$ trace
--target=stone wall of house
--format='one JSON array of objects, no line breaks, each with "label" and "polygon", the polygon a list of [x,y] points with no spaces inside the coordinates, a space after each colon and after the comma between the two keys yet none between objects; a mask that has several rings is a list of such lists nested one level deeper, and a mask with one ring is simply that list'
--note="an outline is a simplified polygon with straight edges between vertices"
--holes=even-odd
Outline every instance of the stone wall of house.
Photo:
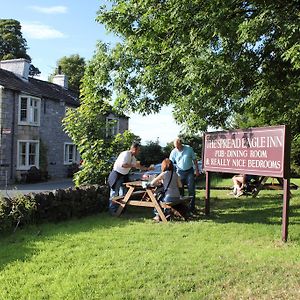
[{"label": "stone wall of house", "polygon": [[120,118],[119,121],[119,131],[120,133],[124,133],[125,130],[128,130],[128,120],[130,119],[126,118]]},{"label": "stone wall of house", "polygon": [[15,167],[12,155],[12,150],[13,136],[14,126],[13,113],[14,107],[13,103],[14,103],[13,99],[15,98],[15,93],[7,89],[1,88],[0,91],[1,95],[0,96],[0,135],[1,133],[0,140],[0,185],[3,185],[12,181],[13,175],[13,171]]},{"label": "stone wall of house", "polygon": [[1,126],[0,155],[0,185],[6,184],[6,182],[11,183],[22,179],[22,174],[27,171],[23,171],[17,170],[17,148],[18,140],[38,140],[40,144],[39,150],[40,160],[40,166],[46,169],[51,178],[66,177],[69,165],[64,164],[64,147],[65,143],[71,143],[71,139],[63,131],[62,124],[62,120],[65,115],[65,103],[62,101],[57,101],[49,99],[41,99],[40,126],[18,125],[19,98],[20,94],[11,90],[2,89],[2,100],[0,104],[0,122]]},{"label": "stone wall of house", "polygon": [[50,99],[43,99],[41,104],[40,139],[40,149],[47,152],[43,157],[47,157],[47,161],[42,163],[46,163],[49,175],[53,178],[66,177],[69,165],[64,164],[64,144],[73,142],[63,130],[62,124],[62,120],[65,116],[66,108],[64,101],[54,101]]}]

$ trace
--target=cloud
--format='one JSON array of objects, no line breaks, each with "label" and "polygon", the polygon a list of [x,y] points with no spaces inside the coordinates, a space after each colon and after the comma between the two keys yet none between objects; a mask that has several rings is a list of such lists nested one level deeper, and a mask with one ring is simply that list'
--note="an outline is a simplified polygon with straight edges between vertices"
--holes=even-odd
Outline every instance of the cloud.
[{"label": "cloud", "polygon": [[31,6],[32,9],[38,12],[48,14],[63,14],[67,12],[67,7],[65,6],[57,6],[47,7],[35,6]]},{"label": "cloud", "polygon": [[66,37],[65,34],[47,25],[42,24],[38,22],[26,23],[28,22],[22,22],[22,31],[24,34],[26,38],[39,39],[51,39],[62,38]]}]

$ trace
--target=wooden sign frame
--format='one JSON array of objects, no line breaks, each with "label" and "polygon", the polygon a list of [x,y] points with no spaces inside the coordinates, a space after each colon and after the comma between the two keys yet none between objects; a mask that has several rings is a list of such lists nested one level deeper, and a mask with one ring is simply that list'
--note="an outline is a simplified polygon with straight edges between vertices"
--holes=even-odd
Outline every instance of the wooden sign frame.
[{"label": "wooden sign frame", "polygon": [[289,127],[285,125],[280,126],[275,126],[255,128],[240,129],[229,131],[225,131],[205,132],[203,138],[203,143],[202,162],[206,175],[205,215],[209,215],[210,211],[210,176],[212,172],[237,173],[276,177],[283,179],[283,188],[284,192],[283,199],[282,224],[282,240],[286,243],[288,236],[288,220],[290,193],[290,162],[291,136]]}]

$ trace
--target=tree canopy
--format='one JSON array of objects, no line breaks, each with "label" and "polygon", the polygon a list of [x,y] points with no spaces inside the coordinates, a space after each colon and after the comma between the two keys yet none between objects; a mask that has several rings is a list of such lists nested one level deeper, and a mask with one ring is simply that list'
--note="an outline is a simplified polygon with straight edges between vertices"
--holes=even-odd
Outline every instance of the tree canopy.
[{"label": "tree canopy", "polygon": [[[31,62],[31,57],[27,53],[27,49],[28,49],[26,40],[23,36],[21,30],[21,25],[19,21],[12,19],[0,19],[0,60],[4,60],[21,58],[25,58]],[[32,76],[40,74],[40,70],[31,64],[29,71],[29,75]]]},{"label": "tree canopy", "polygon": [[23,58],[27,59],[31,61],[30,57],[26,52],[28,48],[26,39],[22,35],[20,22],[16,20],[10,19],[0,19],[0,60],[4,60],[18,58]]},{"label": "tree canopy", "polygon": [[[74,54],[69,56],[65,56],[61,58],[57,61],[57,67],[61,67],[61,70],[64,74],[68,76],[68,84],[71,89],[79,91],[80,87],[80,84],[84,74],[85,64],[85,59],[77,54]],[[50,75],[50,80],[54,75],[58,74],[58,68],[54,71],[54,73]]]},{"label": "tree canopy", "polygon": [[162,105],[173,104],[176,120],[186,125],[192,131],[205,129],[210,126],[227,128],[231,126],[235,114],[243,115],[247,113],[264,125],[283,124],[291,124],[293,134],[300,131],[299,77],[300,73],[300,6],[297,0],[286,1],[260,0],[255,1],[217,0],[206,1],[194,0],[118,0],[110,2],[114,5],[100,8],[97,20],[106,25],[107,29],[121,38],[122,42],[111,51],[112,62],[109,82],[115,93],[117,106],[145,113],[159,110]]}]

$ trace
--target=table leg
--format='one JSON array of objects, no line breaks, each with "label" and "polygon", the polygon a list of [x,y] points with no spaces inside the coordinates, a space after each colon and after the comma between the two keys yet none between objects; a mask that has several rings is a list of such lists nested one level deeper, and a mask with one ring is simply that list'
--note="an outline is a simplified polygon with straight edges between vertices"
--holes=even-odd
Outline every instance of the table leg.
[{"label": "table leg", "polygon": [[162,210],[160,205],[158,203],[152,191],[152,190],[148,189],[150,190],[147,189],[147,192],[150,198],[160,217],[163,222],[167,222],[167,220]]},{"label": "table leg", "polygon": [[134,187],[129,187],[129,189],[126,194],[123,200],[123,203],[120,203],[120,204],[116,213],[116,216],[120,216],[120,215],[125,207],[131,196],[134,190]]},{"label": "table leg", "polygon": [[253,193],[252,197],[255,198],[258,194],[262,188],[264,184],[268,179],[270,177],[262,176],[260,179],[255,192]]}]

